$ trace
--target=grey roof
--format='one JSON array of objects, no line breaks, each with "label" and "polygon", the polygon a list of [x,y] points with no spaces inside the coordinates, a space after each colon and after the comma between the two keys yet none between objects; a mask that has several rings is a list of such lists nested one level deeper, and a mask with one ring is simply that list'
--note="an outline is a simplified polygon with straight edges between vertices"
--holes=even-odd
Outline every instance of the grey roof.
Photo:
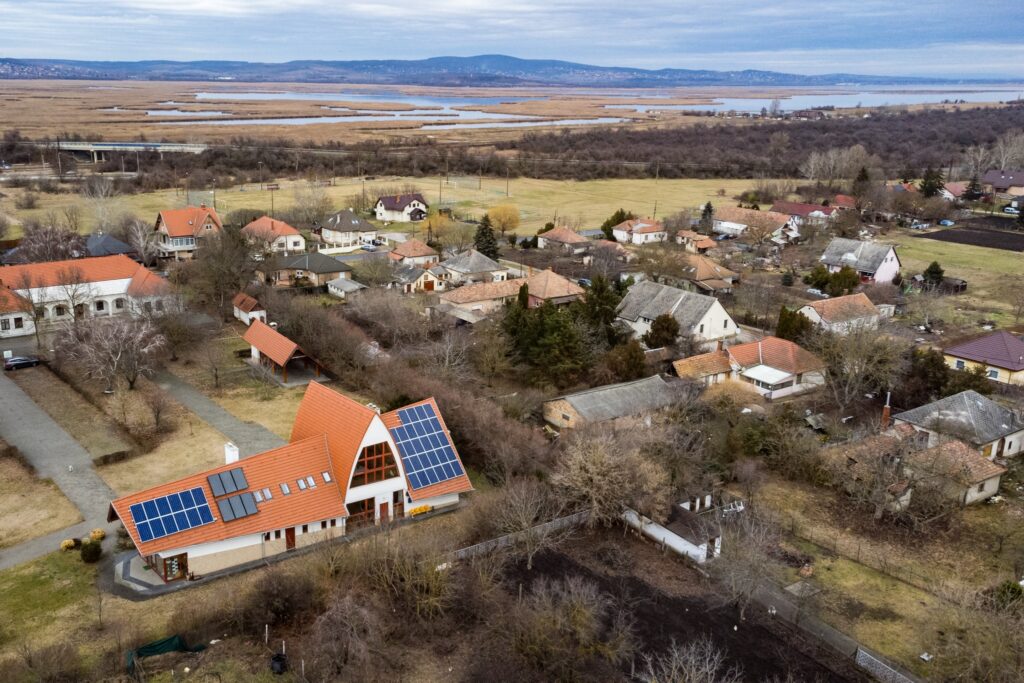
[{"label": "grey roof", "polygon": [[286,256],[277,256],[274,260],[272,268],[275,270],[298,269],[318,274],[351,271],[351,267],[332,257],[318,252],[305,253]]},{"label": "grey roof", "polygon": [[401,284],[410,284],[415,282],[424,274],[425,270],[419,266],[414,264],[404,264],[395,268],[392,274],[392,281]]},{"label": "grey roof", "polygon": [[134,254],[135,250],[130,245],[107,234],[99,233],[93,233],[88,236],[86,240],[86,250],[89,256],[94,257],[124,254],[128,255]]},{"label": "grey roof", "polygon": [[631,287],[617,308],[618,317],[634,322],[641,318],[654,319],[663,314],[671,314],[679,323],[682,331],[688,331],[693,329],[717,300],[713,297],[686,291],[666,285],[649,281],[641,281]]},{"label": "grey roof", "polygon": [[471,249],[441,263],[441,265],[448,270],[465,274],[486,273],[504,270],[498,263],[474,249]]},{"label": "grey roof", "polygon": [[324,227],[328,229],[340,232],[376,232],[377,228],[372,224],[356,215],[352,210],[342,210],[327,218],[324,222]]},{"label": "grey roof", "polygon": [[598,422],[626,416],[642,414],[664,408],[677,400],[676,392],[659,374],[647,378],[623,383],[604,386],[560,397],[571,405],[583,419],[589,422]]},{"label": "grey roof", "polygon": [[351,293],[366,288],[366,286],[354,280],[343,278],[338,278],[327,282],[328,287],[333,287],[340,290],[345,293]]},{"label": "grey roof", "polygon": [[888,244],[862,241],[844,238],[834,238],[826,248],[820,259],[825,264],[838,267],[848,266],[860,272],[873,273],[882,265],[892,246]]},{"label": "grey roof", "polygon": [[895,419],[930,430],[963,439],[977,446],[989,443],[1020,430],[1024,429],[1024,422],[1012,411],[972,390],[968,390],[896,415]]},{"label": "grey roof", "polygon": [[1004,189],[1015,186],[1019,187],[1024,185],[1024,170],[1006,170],[994,169],[986,172],[980,182],[993,185],[997,189]]}]

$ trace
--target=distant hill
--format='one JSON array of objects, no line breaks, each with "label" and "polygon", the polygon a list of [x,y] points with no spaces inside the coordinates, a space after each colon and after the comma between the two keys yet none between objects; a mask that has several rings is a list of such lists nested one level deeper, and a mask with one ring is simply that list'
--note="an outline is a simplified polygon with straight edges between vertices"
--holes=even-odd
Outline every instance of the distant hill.
[{"label": "distant hill", "polygon": [[469,57],[437,57],[423,60],[297,61],[282,63],[262,63],[231,61],[151,61],[119,62],[0,58],[0,79],[51,79],[211,81],[354,83],[441,86],[566,86],[589,87],[751,86],[910,85],[1011,82],[1007,80],[963,80],[842,74],[800,75],[758,70],[724,71],[677,69],[651,70],[621,67],[603,67],[556,60],[523,59],[502,55],[481,55]]}]

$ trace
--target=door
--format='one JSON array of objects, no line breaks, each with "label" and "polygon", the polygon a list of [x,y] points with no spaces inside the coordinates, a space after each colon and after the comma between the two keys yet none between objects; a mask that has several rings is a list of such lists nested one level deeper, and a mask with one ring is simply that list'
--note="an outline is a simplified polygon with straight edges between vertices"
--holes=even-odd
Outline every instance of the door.
[{"label": "door", "polygon": [[290,550],[295,548],[295,527],[285,528],[286,550]]},{"label": "door", "polygon": [[165,581],[171,581],[184,578],[187,574],[187,554],[184,553],[167,558],[164,558],[163,562],[164,576]]},{"label": "door", "polygon": [[430,280],[426,280],[424,283],[424,290],[430,292],[430,291],[434,291],[434,286],[435,288],[434,282]]},{"label": "door", "polygon": [[385,523],[390,521],[389,510],[389,503],[385,502],[380,504],[380,520]]}]

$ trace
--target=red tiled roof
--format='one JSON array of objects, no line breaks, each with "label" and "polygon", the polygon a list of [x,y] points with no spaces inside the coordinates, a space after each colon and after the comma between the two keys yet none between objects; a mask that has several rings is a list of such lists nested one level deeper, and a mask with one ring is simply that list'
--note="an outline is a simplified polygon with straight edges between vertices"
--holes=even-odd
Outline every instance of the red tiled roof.
[{"label": "red tiled roof", "polygon": [[145,269],[136,262],[124,255],[118,255],[0,267],[0,283],[14,289],[24,289],[26,277],[31,288],[56,286],[77,281],[90,283],[132,278],[140,268]]},{"label": "red tiled roof", "polygon": [[130,296],[137,297],[163,296],[170,293],[171,289],[167,280],[153,272],[145,268],[140,266],[132,278],[127,291]]},{"label": "red tiled roof", "polygon": [[761,340],[733,346],[728,349],[730,356],[744,369],[759,365],[764,365],[793,374],[798,374],[815,370],[822,369],[823,364],[816,356],[793,342],[775,337],[769,336]]},{"label": "red tiled roof", "polygon": [[285,236],[300,235],[299,231],[288,223],[264,215],[251,222],[242,228],[242,232],[251,237],[265,239],[271,239]]},{"label": "red tiled roof", "polygon": [[392,250],[391,254],[398,257],[399,259],[432,256],[437,256],[438,252],[425,243],[415,238],[411,238],[398,245]]},{"label": "red tiled roof", "polygon": [[1016,372],[1024,369],[1024,339],[1002,330],[979,338],[950,347],[944,350],[944,354],[986,364]]},{"label": "red tiled roof", "polygon": [[777,230],[785,226],[791,219],[789,215],[772,211],[762,211],[738,207],[725,206],[714,209],[714,219],[746,226],[763,223],[767,227]]},{"label": "red tiled roof", "polygon": [[646,234],[666,231],[664,227],[659,221],[649,218],[643,219],[633,219],[627,220],[613,227],[613,230],[619,230],[624,231],[630,234]]},{"label": "red tiled roof", "polygon": [[250,313],[256,310],[264,310],[257,300],[251,296],[243,292],[239,292],[234,298],[232,302],[233,307],[238,309],[246,313]]},{"label": "red tiled roof", "polygon": [[243,339],[258,350],[261,355],[265,355],[280,367],[285,366],[295,353],[300,350],[298,345],[259,319],[253,321],[244,334]]},{"label": "red tiled roof", "polygon": [[974,448],[960,440],[954,439],[925,450],[914,453],[909,457],[912,463],[917,463],[949,478],[969,486],[975,485],[1006,473],[1006,469],[983,456]]},{"label": "red tiled roof", "polygon": [[540,234],[540,238],[557,242],[564,244],[576,244],[587,243],[589,240],[576,232],[566,227],[561,226]]},{"label": "red tiled roof", "polygon": [[690,378],[701,378],[713,375],[731,372],[732,368],[728,353],[724,351],[714,351],[709,353],[705,353],[674,361],[673,367],[679,377]]},{"label": "red tiled roof", "polygon": [[853,196],[840,194],[837,194],[832,201],[832,206],[837,208],[854,209],[856,208],[856,200]]},{"label": "red tiled roof", "polygon": [[0,286],[0,313],[5,313],[31,310],[31,302],[4,286]]},{"label": "red tiled roof", "polygon": [[169,236],[174,237],[180,237],[197,236],[200,229],[209,218],[219,231],[223,226],[215,209],[202,205],[198,207],[191,206],[180,209],[165,210],[160,212],[158,222],[162,222]]},{"label": "red tiled roof", "polygon": [[526,282],[530,296],[545,300],[550,299],[574,296],[582,296],[584,292],[583,288],[550,269],[546,269],[527,278]]},{"label": "red tiled roof", "polygon": [[823,320],[829,323],[845,322],[878,315],[878,310],[864,293],[856,293],[854,294],[810,302],[804,305],[814,309]]},{"label": "red tiled roof", "polygon": [[771,211],[791,215],[789,216],[797,215],[802,217],[806,217],[815,212],[820,212],[827,216],[831,216],[836,209],[835,207],[805,203],[792,202],[786,201],[776,201],[771,208]]},{"label": "red tiled roof", "polygon": [[516,296],[520,288],[526,281],[525,279],[510,279],[508,280],[476,283],[465,285],[443,292],[439,298],[444,301],[455,304],[463,304],[507,298]]}]

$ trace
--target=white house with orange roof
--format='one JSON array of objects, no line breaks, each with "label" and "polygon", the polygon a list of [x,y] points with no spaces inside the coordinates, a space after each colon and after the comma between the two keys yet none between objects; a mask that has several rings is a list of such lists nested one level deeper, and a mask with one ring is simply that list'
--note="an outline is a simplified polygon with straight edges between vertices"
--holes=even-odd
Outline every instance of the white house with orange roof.
[{"label": "white house with orange roof", "polygon": [[437,251],[419,239],[411,238],[395,246],[389,254],[389,258],[393,261],[403,265],[414,265],[424,267],[428,267],[439,261],[439,255]]},{"label": "white house with orange roof", "polygon": [[163,259],[185,260],[193,257],[196,249],[202,239],[220,232],[224,227],[215,209],[200,203],[199,207],[189,206],[181,209],[165,210],[158,214],[154,229],[159,234],[158,255]]},{"label": "white house with orange roof", "polygon": [[173,301],[170,288],[166,280],[124,255],[98,257],[0,267],[0,338],[33,335],[37,323],[42,327],[83,316],[139,315],[165,310]]},{"label": "white house with orange roof", "polygon": [[436,403],[432,397],[384,414],[314,382],[308,386],[295,420],[289,444],[239,460],[237,449],[229,444],[224,465],[112,500],[107,520],[120,520],[145,563],[165,581],[194,578],[253,562],[344,535],[362,527],[385,523],[457,504],[473,488]]},{"label": "white house with orange roof", "polygon": [[275,253],[303,253],[306,248],[306,242],[304,237],[296,228],[285,222],[264,215],[252,221],[242,228],[242,233],[252,244],[257,245],[263,250]]},{"label": "white house with orange roof", "polygon": [[613,227],[612,234],[616,241],[620,243],[640,245],[656,242],[665,242],[668,238],[668,233],[665,227],[660,222],[650,218],[634,219],[627,220]]}]

